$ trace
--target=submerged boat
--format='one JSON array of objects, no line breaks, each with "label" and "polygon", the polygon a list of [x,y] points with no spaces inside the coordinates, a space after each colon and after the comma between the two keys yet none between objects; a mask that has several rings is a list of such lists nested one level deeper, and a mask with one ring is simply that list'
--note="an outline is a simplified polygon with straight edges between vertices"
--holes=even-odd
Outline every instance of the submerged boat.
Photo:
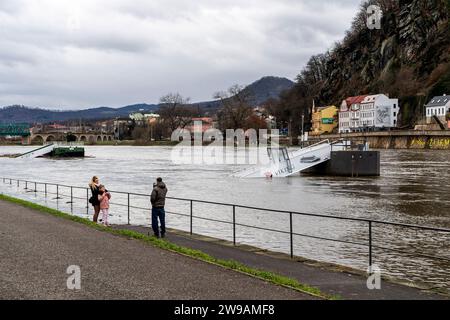
[{"label": "submerged boat", "polygon": [[55,147],[51,153],[46,156],[55,157],[84,157],[85,155],[85,151],[84,147],[74,146],[70,146],[66,147]]},{"label": "submerged boat", "polygon": [[23,159],[27,159],[41,157],[63,157],[65,158],[70,157],[85,157],[85,150],[82,143],[75,143],[71,142],[71,143],[52,142],[33,150],[20,155],[16,158]]}]

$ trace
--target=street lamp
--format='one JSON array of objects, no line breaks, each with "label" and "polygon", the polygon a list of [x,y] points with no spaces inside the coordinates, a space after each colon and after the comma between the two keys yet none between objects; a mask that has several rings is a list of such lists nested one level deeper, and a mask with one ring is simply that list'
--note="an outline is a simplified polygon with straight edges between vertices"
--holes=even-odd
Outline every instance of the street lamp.
[{"label": "street lamp", "polygon": [[302,131],[301,129],[302,135],[302,142],[301,146],[303,149],[304,145],[304,117],[305,117],[303,112],[302,117]]},{"label": "street lamp", "polygon": [[291,145],[291,147],[293,142],[292,135],[292,118],[289,118],[288,126],[289,138],[289,145]]}]

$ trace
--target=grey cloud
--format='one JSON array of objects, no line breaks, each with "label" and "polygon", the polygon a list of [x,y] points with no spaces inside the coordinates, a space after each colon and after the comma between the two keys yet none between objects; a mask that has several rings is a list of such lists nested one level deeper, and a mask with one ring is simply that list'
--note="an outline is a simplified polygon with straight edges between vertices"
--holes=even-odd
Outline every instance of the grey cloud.
[{"label": "grey cloud", "polygon": [[21,0],[2,0],[0,3],[0,12],[3,12],[9,14],[13,14],[19,12],[20,10],[23,6],[23,1]]},{"label": "grey cloud", "polygon": [[[33,46],[38,49],[57,50],[69,46],[90,49],[111,51],[134,52],[144,52],[151,46],[154,50],[158,44],[150,39],[143,40],[135,36],[132,29],[128,32],[115,33],[114,31],[107,28],[100,30],[95,30],[88,28],[74,31],[70,31],[64,26],[59,26],[56,28],[36,28],[28,29],[27,26],[12,26],[8,32],[3,32],[4,34],[0,41],[1,47],[8,49],[8,43],[15,43],[22,46],[32,47]],[[17,56],[24,55],[20,51]]]},{"label": "grey cloud", "polygon": [[157,43],[152,43],[144,42],[134,39],[130,39],[123,37],[116,37],[113,35],[108,36],[101,36],[95,37],[83,36],[71,37],[62,42],[66,45],[75,47],[83,49],[84,48],[89,49],[109,51],[117,51],[127,53],[143,53],[148,51],[151,47],[154,51],[157,47]]},{"label": "grey cloud", "polygon": [[18,52],[3,50],[5,51],[0,51],[0,64],[2,64],[9,67],[14,67],[20,64],[32,64],[36,63],[36,59],[33,58],[33,57],[22,52]]},{"label": "grey cloud", "polygon": [[133,2],[123,2],[117,6],[117,10],[123,14],[129,14],[140,19],[148,19],[165,20],[174,21],[177,19],[191,16],[199,11],[201,7],[197,1],[189,1],[167,0],[165,1],[163,6],[153,1],[138,0]]},{"label": "grey cloud", "polygon": [[344,35],[359,4],[359,0],[314,1],[310,0],[249,0],[244,2],[236,0],[159,1],[133,0],[102,0],[73,2],[68,0],[41,0],[39,8],[34,0],[0,1],[0,106],[17,103],[36,106],[76,108],[104,105],[117,106],[137,102],[154,103],[167,92],[178,91],[194,101],[209,100],[214,92],[225,89],[234,83],[247,84],[264,75],[285,76],[293,80],[312,54],[323,52]]}]

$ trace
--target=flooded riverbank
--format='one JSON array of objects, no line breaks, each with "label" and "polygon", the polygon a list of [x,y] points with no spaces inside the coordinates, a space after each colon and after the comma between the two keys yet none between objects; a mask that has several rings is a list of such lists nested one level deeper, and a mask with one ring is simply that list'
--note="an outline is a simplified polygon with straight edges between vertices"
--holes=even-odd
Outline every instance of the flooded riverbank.
[{"label": "flooded riverbank", "polygon": [[[284,179],[252,179],[248,180],[233,178],[232,174],[242,168],[235,165],[179,165],[170,161],[171,147],[114,147],[108,146],[96,147],[86,146],[86,154],[92,158],[67,160],[41,159],[24,160],[0,158],[0,176],[73,185],[85,187],[92,175],[99,175],[102,182],[111,190],[139,193],[150,193],[153,180],[161,175],[169,186],[169,196],[236,204],[282,210],[370,219],[450,228],[450,151],[402,150],[389,150],[381,152],[381,178],[356,178],[301,176]],[[374,253],[375,260],[388,274],[409,281],[423,281],[450,288],[450,266],[448,262],[413,258],[396,253],[377,249]],[[295,255],[365,269],[368,261],[368,248],[322,241],[295,236]],[[380,247],[401,248],[450,258],[448,250],[450,244],[447,238],[429,233],[409,232],[393,228],[374,228],[374,243]],[[296,232],[360,242],[367,241],[367,225],[300,217],[294,221]],[[282,234],[240,227],[237,231],[238,242],[289,253],[289,237]],[[283,230],[288,229],[288,218],[285,214],[269,213],[241,209],[236,213],[238,222]],[[197,219],[194,224],[194,232],[230,240],[233,232],[228,225]],[[229,221],[232,211],[218,206],[197,204],[194,209],[199,217]],[[111,209],[113,223],[126,223],[126,211],[121,205],[127,200],[118,194],[112,201],[118,204]],[[70,205],[63,200],[44,199],[33,194],[23,193],[25,197],[70,211]],[[132,209],[132,224],[149,224],[151,219],[147,209]],[[188,231],[189,224],[185,217],[173,215],[168,218],[169,226]],[[170,200],[167,210],[177,213],[188,213],[189,204]],[[26,147],[0,147],[0,154],[12,154],[26,152]],[[86,214],[86,201],[80,200],[74,204],[74,214]],[[137,207],[147,208],[149,204],[146,198],[132,200]],[[0,191],[13,194],[21,190],[3,186]],[[85,192],[76,196],[86,197]]]}]

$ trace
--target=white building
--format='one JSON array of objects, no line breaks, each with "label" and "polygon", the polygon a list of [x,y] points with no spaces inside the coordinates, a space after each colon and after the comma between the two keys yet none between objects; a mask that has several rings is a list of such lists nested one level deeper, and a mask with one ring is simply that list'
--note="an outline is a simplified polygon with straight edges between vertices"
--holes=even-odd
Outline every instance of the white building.
[{"label": "white building", "polygon": [[256,116],[262,119],[266,122],[267,126],[267,129],[276,129],[277,125],[276,122],[276,118],[268,113],[266,109],[266,108],[257,106],[259,107],[255,107],[253,110]]},{"label": "white building", "polygon": [[426,106],[425,104],[426,110],[426,114],[427,124],[433,123],[432,119],[434,115],[438,117],[439,120],[445,122],[446,120],[446,116],[450,111],[450,97],[449,97],[445,94],[442,96],[437,96],[432,99]]},{"label": "white building", "polygon": [[131,120],[137,121],[141,121],[141,122],[145,120],[146,121],[153,119],[159,119],[160,115],[156,113],[146,113],[138,112],[134,112],[129,114],[129,116]]},{"label": "white building", "polygon": [[398,99],[391,99],[382,93],[377,95],[366,95],[346,98],[342,103],[339,114],[339,132],[342,133],[353,132],[374,131],[389,128],[396,127],[398,123],[399,106]]}]

